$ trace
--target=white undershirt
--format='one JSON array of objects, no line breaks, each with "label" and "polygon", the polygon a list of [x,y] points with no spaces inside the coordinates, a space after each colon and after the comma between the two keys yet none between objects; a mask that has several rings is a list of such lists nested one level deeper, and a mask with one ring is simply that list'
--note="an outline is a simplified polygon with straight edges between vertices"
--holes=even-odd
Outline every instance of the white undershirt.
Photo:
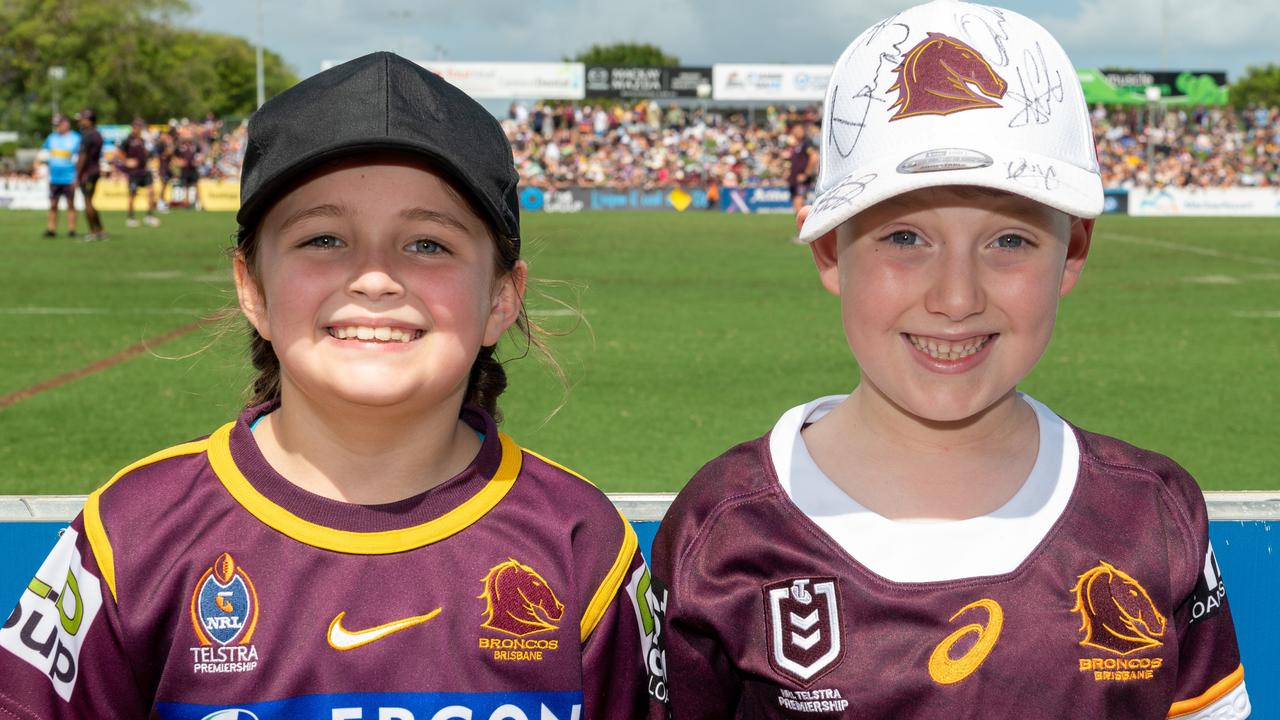
[{"label": "white undershirt", "polygon": [[861,506],[834,483],[818,468],[799,433],[805,424],[819,420],[848,396],[826,396],[787,411],[774,426],[770,439],[770,452],[781,486],[796,506],[862,565],[883,578],[897,582],[928,582],[1004,574],[1015,570],[1041,542],[1063,512],[1075,486],[1080,454],[1074,434],[1064,421],[1037,400],[1019,394],[1036,412],[1040,438],[1036,462],[1019,491],[1003,506],[989,514],[959,521],[894,521]]}]

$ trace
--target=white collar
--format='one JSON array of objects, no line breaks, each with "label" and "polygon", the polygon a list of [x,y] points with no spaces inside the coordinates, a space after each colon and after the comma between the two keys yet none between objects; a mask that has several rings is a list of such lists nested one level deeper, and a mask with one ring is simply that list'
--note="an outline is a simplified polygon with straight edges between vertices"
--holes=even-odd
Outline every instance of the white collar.
[{"label": "white collar", "polygon": [[874,573],[894,582],[933,582],[1003,574],[1013,571],[1036,549],[1064,511],[1074,489],[1078,472],[1079,448],[1073,432],[1063,420],[1039,402],[1023,394],[1018,395],[1036,411],[1040,438],[1036,462],[1019,491],[1004,505],[988,515],[957,521],[895,521],[884,517],[860,505],[836,485],[816,466],[800,434],[802,427],[826,415],[848,396],[827,396],[788,410],[778,421],[770,436],[770,453],[781,487],[794,504],[853,558]]}]

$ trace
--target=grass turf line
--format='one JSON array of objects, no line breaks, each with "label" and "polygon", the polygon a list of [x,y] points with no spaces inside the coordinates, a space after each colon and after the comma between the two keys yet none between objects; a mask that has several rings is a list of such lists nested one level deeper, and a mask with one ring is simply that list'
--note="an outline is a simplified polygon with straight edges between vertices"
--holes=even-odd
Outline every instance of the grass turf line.
[{"label": "grass turf line", "polygon": [[[580,471],[608,491],[675,491],[701,464],[731,445],[765,432],[783,410],[818,395],[848,391],[858,376],[841,332],[836,300],[819,287],[807,249],[786,242],[794,229],[788,217],[645,213],[557,215],[525,214],[525,257],[534,277],[575,282],[589,325],[551,343],[573,384],[563,408],[548,420],[564,394],[549,372],[531,356],[508,363],[512,386],[502,400],[506,429],[517,441]],[[1280,409],[1280,267],[1240,261],[1239,256],[1280,261],[1280,220],[1101,218],[1092,254],[1079,287],[1064,300],[1054,341],[1023,387],[1076,424],[1172,455],[1208,489],[1277,489],[1275,432]],[[9,329],[0,340],[0,397],[102,359],[234,302],[226,256],[234,224],[231,214],[172,213],[160,228],[125,228],[121,214],[105,213],[113,240],[94,244],[41,238],[43,212],[0,212],[0,231],[13,268],[0,288],[0,314]],[[120,467],[150,452],[207,433],[238,411],[249,375],[242,333],[213,326],[0,410],[0,494],[88,493]],[[536,320],[557,328],[573,323],[535,290],[529,302]],[[1214,250],[1237,258],[1197,254],[1178,245]],[[550,293],[573,301],[572,288],[551,286]],[[1157,239],[1155,246],[1125,241],[1120,236]],[[504,357],[521,356],[523,347],[505,344]]]}]

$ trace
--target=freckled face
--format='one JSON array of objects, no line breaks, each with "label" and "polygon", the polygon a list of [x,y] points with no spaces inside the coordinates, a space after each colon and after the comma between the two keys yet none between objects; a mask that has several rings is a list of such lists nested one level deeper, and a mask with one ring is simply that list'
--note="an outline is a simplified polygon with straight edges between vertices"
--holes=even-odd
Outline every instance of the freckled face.
[{"label": "freckled face", "polygon": [[862,384],[875,396],[919,418],[940,422],[965,420],[1008,398],[1042,355],[1051,336],[1060,297],[1073,287],[1084,264],[1092,224],[1018,196],[943,187],[912,192],[871,207],[839,227],[836,234],[815,242],[814,253],[825,285],[840,296],[845,334],[861,370]]},{"label": "freckled face", "polygon": [[242,262],[237,262],[237,285],[243,310],[261,334],[271,342],[281,365],[282,396],[301,392],[315,399],[371,406],[433,406],[449,400],[462,401],[472,364],[481,346],[494,344],[516,317],[523,288],[524,264],[518,263],[516,272],[495,278],[495,246],[484,223],[442,177],[422,167],[392,158],[346,161],[313,174],[276,203],[260,222],[256,282]]}]

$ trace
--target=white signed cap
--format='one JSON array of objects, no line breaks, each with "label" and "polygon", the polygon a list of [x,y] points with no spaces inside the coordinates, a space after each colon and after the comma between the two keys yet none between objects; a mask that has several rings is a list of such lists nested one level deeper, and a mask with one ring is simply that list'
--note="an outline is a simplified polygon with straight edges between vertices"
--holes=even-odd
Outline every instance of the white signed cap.
[{"label": "white signed cap", "polygon": [[921,188],[951,185],[983,186],[1021,195],[1080,218],[1097,217],[1103,208],[1103,191],[1088,109],[1075,69],[1057,41],[1037,23],[1012,11],[953,0],[936,0],[882,20],[858,36],[836,62],[827,91],[823,117],[820,170],[814,205],[798,237],[810,243],[867,207],[894,196]]}]

